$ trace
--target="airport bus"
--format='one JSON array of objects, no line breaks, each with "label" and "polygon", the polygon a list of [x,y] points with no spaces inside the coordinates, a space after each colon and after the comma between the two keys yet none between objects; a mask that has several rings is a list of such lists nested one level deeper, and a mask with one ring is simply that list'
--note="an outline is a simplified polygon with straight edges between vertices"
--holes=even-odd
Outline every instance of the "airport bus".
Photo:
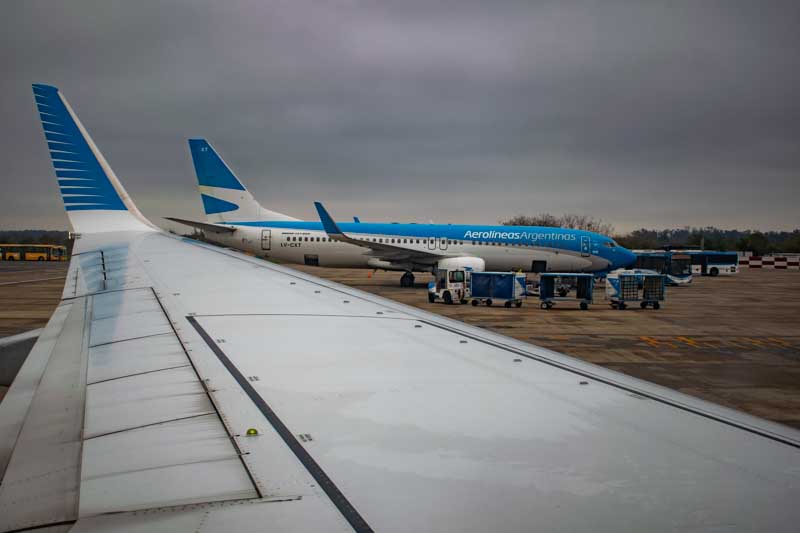
[{"label": "airport bus", "polygon": [[666,276],[666,280],[669,285],[685,285],[692,282],[692,272],[691,257],[684,252],[659,250],[639,250],[634,252],[637,258],[634,268],[647,270],[651,270]]},{"label": "airport bus", "polygon": [[692,273],[704,276],[732,275],[738,272],[738,265],[739,257],[737,252],[731,252],[704,250],[689,250],[681,252],[688,255],[691,259]]},{"label": "airport bus", "polygon": [[0,244],[0,260],[5,261],[67,261],[67,251],[66,246],[62,245],[32,244]]}]

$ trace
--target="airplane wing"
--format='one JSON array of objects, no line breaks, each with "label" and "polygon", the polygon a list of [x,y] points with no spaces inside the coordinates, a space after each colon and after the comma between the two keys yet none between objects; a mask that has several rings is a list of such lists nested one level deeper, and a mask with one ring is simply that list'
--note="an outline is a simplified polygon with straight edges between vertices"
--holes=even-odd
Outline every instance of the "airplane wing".
[{"label": "airplane wing", "polygon": [[397,245],[359,239],[343,232],[320,202],[314,202],[324,229],[331,239],[352,244],[369,249],[368,255],[384,260],[394,262],[404,262],[411,261],[423,264],[434,264],[444,258],[453,256],[451,254],[429,251],[412,249]]},{"label": "airplane wing", "polygon": [[169,220],[205,231],[212,233],[224,234],[225,233],[233,233],[237,229],[234,227],[204,222],[193,221],[191,220],[172,217],[163,217],[168,220]]},{"label": "airplane wing", "polygon": [[[63,162],[78,163],[93,200],[77,202],[64,197],[71,221],[80,230],[62,299],[0,407],[0,531],[83,532],[120,531],[549,531],[796,531],[800,518],[800,433],[537,347],[274,264],[162,232],[142,221],[80,124],[55,88],[35,86],[36,100],[47,119],[45,134],[61,127],[56,173]],[[70,209],[79,203],[103,208]]]}]

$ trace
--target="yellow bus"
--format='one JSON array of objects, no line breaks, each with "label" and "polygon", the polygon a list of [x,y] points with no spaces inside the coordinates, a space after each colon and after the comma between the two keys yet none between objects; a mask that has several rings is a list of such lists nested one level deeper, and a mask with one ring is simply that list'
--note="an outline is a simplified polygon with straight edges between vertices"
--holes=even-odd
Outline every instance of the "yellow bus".
[{"label": "yellow bus", "polygon": [[66,246],[60,245],[30,244],[0,244],[0,260],[5,261],[67,261],[67,253]]}]

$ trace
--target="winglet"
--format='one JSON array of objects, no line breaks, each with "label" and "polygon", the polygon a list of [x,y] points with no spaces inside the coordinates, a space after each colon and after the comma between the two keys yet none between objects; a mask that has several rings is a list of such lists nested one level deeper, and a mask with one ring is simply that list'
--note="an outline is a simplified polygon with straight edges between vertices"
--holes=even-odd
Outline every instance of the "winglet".
[{"label": "winglet", "polygon": [[113,231],[152,231],[158,229],[142,215],[58,88],[42,84],[32,84],[33,92],[47,144],[66,211],[75,232],[82,233],[95,233]]},{"label": "winglet", "polygon": [[321,203],[319,202],[313,202],[317,210],[324,229],[329,236],[344,236],[344,233],[340,230],[338,226]]}]

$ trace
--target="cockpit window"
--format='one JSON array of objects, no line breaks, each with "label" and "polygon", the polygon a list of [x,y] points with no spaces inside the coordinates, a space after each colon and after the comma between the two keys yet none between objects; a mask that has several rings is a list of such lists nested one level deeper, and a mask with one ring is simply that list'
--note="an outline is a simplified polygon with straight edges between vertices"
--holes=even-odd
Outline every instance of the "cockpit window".
[{"label": "cockpit window", "polygon": [[615,241],[611,240],[612,241],[607,241],[603,242],[603,245],[606,247],[610,248],[614,248],[618,246],[618,245]]}]

